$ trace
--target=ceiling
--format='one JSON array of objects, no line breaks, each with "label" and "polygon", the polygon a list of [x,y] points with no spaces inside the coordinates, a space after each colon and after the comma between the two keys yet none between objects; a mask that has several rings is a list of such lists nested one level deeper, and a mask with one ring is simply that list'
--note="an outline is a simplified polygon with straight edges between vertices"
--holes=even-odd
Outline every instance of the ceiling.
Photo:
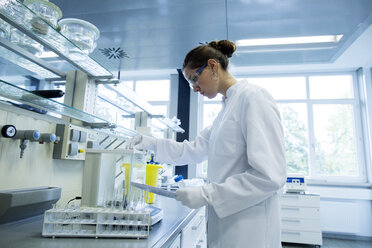
[{"label": "ceiling", "polygon": [[[50,0],[62,9],[63,18],[77,18],[85,20],[97,26],[100,31],[100,37],[97,43],[97,48],[92,52],[91,56],[112,72],[117,71],[120,66],[120,71],[167,70],[181,67],[185,54],[201,42],[224,39],[237,40],[242,39],[329,35],[344,35],[339,43],[326,46],[308,49],[260,51],[244,48],[238,48],[238,52],[230,59],[233,67],[243,67],[281,65],[303,65],[317,63],[332,63],[372,24],[372,0],[213,0],[66,0]],[[129,57],[122,60],[121,65],[118,59],[108,59],[99,49],[121,47]]]}]

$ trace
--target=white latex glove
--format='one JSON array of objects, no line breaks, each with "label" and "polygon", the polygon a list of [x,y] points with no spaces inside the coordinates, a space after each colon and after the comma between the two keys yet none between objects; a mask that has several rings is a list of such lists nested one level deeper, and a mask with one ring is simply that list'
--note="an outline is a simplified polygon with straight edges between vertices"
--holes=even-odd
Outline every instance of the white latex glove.
[{"label": "white latex glove", "polygon": [[155,152],[156,152],[156,138],[144,135],[138,135],[127,141],[126,149],[134,149],[151,150]]},{"label": "white latex glove", "polygon": [[126,144],[125,148],[128,149],[134,149],[134,146],[139,144],[142,140],[142,135],[137,135],[127,141]]},{"label": "white latex glove", "polygon": [[176,200],[181,201],[182,205],[184,205],[190,208],[195,209],[199,208],[208,204],[207,197],[205,193],[204,189],[201,185],[201,187],[199,187],[181,188],[176,191]]}]

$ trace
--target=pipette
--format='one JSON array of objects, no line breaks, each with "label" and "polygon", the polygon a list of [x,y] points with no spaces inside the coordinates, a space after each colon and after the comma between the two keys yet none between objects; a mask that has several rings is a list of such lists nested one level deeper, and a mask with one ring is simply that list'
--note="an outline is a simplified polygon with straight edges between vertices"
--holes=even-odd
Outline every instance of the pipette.
[{"label": "pipette", "polygon": [[171,198],[176,198],[176,193],[171,191],[163,190],[165,189],[149,186],[149,185],[132,182],[131,181],[131,185],[141,189],[147,191],[160,195],[165,196]]}]

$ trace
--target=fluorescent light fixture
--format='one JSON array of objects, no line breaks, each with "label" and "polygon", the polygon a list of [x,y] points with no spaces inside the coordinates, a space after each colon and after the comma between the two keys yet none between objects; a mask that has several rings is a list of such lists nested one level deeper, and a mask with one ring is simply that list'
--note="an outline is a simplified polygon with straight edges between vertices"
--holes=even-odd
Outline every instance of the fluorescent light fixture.
[{"label": "fluorescent light fixture", "polygon": [[239,49],[235,52],[243,54],[246,53],[259,53],[278,52],[286,52],[305,51],[310,51],[327,50],[335,48],[335,46],[327,46],[323,47],[296,47],[292,48],[286,47],[279,48],[279,47],[263,49]]},{"label": "fluorescent light fixture", "polygon": [[338,43],[340,39],[341,39],[343,35],[324,35],[322,36],[314,36],[292,37],[275,38],[255,39],[251,39],[237,40],[236,43],[237,46],[259,46],[280,45],[305,44],[318,43]]},{"label": "fluorescent light fixture", "polygon": [[42,58],[54,58],[59,57],[58,55],[51,51],[45,51],[39,56],[37,57]]}]

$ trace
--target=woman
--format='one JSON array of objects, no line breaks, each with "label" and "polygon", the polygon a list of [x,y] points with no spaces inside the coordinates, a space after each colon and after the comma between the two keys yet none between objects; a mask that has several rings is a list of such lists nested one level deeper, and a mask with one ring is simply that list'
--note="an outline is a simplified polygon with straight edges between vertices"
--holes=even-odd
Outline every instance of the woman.
[{"label": "woman", "polygon": [[156,161],[165,163],[174,164],[198,163],[208,159],[208,178],[211,183],[200,187],[190,188],[184,188],[177,190],[177,199],[190,208],[198,208],[208,204],[208,227],[207,231],[208,247],[212,248],[240,247],[249,247],[256,248],[265,247],[281,248],[280,233],[279,199],[277,193],[285,183],[286,177],[286,168],[283,133],[280,119],[280,115],[273,99],[266,90],[250,84],[244,80],[237,80],[227,70],[229,59],[237,48],[233,42],[224,40],[196,47],[186,55],[183,66],[183,73],[193,90],[209,98],[213,98],[219,93],[223,95],[223,106],[212,126],[203,130],[193,142],[186,141],[180,142],[144,136],[134,138],[132,142],[137,148],[154,150]]}]

